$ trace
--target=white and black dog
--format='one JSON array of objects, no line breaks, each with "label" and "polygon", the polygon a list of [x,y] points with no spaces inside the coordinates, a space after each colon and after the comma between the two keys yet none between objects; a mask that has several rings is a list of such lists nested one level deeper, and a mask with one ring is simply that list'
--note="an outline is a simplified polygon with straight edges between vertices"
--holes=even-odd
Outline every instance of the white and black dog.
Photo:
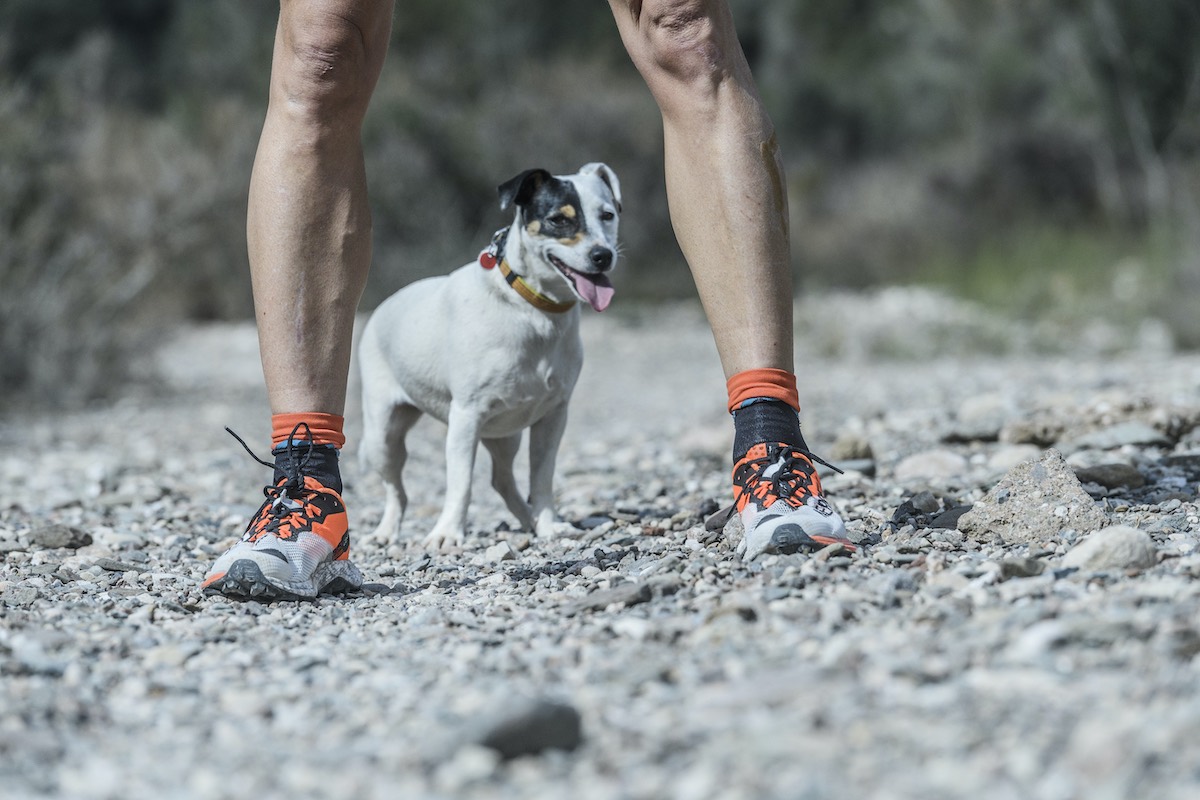
[{"label": "white and black dog", "polygon": [[[554,535],[553,480],[556,456],[567,418],[567,406],[582,365],[579,300],[603,311],[614,293],[607,274],[616,266],[620,185],[614,172],[604,163],[588,163],[574,175],[554,176],[542,169],[527,170],[498,187],[501,210],[516,206],[513,225],[498,232],[480,258],[444,276],[423,279],[401,290],[382,303],[367,322],[360,345],[364,425],[361,454],[364,466],[378,471],[386,485],[386,507],[375,536],[392,540],[397,536],[407,501],[401,475],[406,459],[405,435],[424,412],[446,423],[447,490],[443,511],[424,543],[433,547],[456,545],[464,539],[476,449],[481,440],[492,457],[492,484],[524,528],[544,537]],[[529,500],[519,492],[512,468],[524,429],[529,428]]]}]

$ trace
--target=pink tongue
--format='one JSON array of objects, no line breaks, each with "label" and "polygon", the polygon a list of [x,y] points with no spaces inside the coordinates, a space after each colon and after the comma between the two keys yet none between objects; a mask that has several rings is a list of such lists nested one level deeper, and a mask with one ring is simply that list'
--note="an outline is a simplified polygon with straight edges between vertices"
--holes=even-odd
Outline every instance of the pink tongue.
[{"label": "pink tongue", "polygon": [[603,311],[610,303],[615,291],[606,275],[600,274],[586,274],[572,270],[575,281],[575,287],[579,294],[598,312]]}]

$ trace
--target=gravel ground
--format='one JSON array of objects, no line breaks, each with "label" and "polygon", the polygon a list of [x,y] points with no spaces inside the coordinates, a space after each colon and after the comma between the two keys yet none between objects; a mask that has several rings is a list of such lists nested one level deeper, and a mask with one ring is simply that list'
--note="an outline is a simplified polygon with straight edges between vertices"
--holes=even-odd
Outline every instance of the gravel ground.
[{"label": "gravel ground", "polygon": [[[481,457],[469,541],[459,552],[425,553],[419,542],[440,509],[443,428],[423,421],[411,436],[410,506],[403,542],[355,541],[351,554],[371,583],[356,595],[268,605],[201,596],[196,587],[210,561],[237,538],[267,476],[222,429],[228,424],[255,445],[268,438],[253,330],[241,325],[182,331],[144,364],[144,381],[121,402],[65,416],[8,416],[0,427],[0,795],[93,798],[191,797],[884,798],[1192,798],[1200,795],[1200,510],[1200,357],[1170,353],[1152,326],[1124,340],[1101,326],[1080,333],[1025,330],[934,295],[890,292],[867,298],[828,298],[802,309],[800,389],[810,446],[848,470],[825,483],[861,550],[737,560],[737,523],[710,532],[703,521],[728,495],[729,425],[720,370],[703,320],[690,305],[585,316],[587,359],[558,466],[562,537],[548,542],[521,532],[486,485],[486,457]],[[383,509],[379,481],[359,471],[352,445],[344,466],[353,530],[369,532]],[[360,425],[352,402],[347,431],[354,440]]]}]

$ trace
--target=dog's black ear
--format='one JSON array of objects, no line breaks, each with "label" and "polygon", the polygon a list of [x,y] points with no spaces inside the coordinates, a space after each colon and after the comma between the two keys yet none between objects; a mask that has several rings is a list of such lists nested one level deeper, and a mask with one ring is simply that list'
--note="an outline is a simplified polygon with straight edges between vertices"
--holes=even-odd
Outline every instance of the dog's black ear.
[{"label": "dog's black ear", "polygon": [[533,195],[541,185],[553,176],[545,169],[538,168],[524,171],[499,186],[498,191],[501,210],[505,210],[512,205],[523,206],[529,203]]}]

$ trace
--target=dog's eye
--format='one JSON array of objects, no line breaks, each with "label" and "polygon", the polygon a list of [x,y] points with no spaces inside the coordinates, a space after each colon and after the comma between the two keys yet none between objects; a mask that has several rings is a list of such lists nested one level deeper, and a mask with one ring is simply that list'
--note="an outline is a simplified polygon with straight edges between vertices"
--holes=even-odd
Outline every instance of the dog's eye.
[{"label": "dog's eye", "polygon": [[601,220],[606,222],[614,220],[616,215],[611,211],[604,210],[600,215]]},{"label": "dog's eye", "polygon": [[555,213],[546,217],[546,221],[554,226],[562,226],[567,224],[569,220],[565,214],[559,213]]}]

